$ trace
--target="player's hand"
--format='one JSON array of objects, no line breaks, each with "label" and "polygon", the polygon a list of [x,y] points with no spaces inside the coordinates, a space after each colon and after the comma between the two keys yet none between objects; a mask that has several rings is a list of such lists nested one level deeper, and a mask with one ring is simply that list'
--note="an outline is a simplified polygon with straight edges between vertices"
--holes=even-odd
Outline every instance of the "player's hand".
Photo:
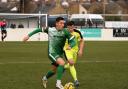
[{"label": "player's hand", "polygon": [[29,36],[25,36],[23,39],[24,43],[25,42],[29,39]]},{"label": "player's hand", "polygon": [[82,50],[79,50],[78,52],[78,56],[81,57],[83,54]]}]

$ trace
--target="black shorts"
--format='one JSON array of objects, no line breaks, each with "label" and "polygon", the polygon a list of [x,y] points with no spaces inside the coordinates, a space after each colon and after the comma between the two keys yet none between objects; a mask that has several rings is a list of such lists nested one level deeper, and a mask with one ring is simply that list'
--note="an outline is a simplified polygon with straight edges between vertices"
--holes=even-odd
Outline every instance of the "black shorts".
[{"label": "black shorts", "polygon": [[7,31],[5,30],[1,30],[1,34],[4,34],[2,33],[7,34]]},{"label": "black shorts", "polygon": [[56,63],[51,63],[51,65],[54,65],[56,67],[60,66]]}]

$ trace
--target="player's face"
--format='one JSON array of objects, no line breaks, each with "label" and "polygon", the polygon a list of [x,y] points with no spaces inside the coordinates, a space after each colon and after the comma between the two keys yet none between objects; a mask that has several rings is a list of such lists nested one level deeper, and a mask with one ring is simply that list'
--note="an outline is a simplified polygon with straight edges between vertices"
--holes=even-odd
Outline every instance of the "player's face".
[{"label": "player's face", "polygon": [[60,30],[61,30],[65,27],[64,26],[65,21],[63,20],[58,21],[60,22],[56,22],[56,28]]},{"label": "player's face", "polygon": [[68,29],[71,33],[74,29],[74,25],[70,25],[72,26],[67,26]]}]

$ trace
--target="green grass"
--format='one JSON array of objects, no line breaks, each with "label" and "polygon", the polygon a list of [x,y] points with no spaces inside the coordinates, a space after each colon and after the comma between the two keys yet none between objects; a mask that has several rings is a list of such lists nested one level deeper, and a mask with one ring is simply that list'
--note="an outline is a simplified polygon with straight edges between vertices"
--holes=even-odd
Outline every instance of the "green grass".
[{"label": "green grass", "polygon": [[[85,47],[85,49],[83,57],[79,58],[76,66],[78,73],[78,77],[81,84],[79,88],[80,89],[128,89],[128,42],[112,42],[106,41],[108,42],[86,42]],[[0,89],[44,89],[41,85],[41,78],[50,68],[50,62],[47,56],[47,42],[29,42],[25,43],[21,42],[3,42],[5,43],[0,43]],[[72,79],[68,71],[67,70],[64,74],[63,79],[62,78],[63,84],[64,84],[71,81],[72,83]],[[46,89],[55,89],[56,75],[53,78],[49,79],[48,84],[48,88]]]}]

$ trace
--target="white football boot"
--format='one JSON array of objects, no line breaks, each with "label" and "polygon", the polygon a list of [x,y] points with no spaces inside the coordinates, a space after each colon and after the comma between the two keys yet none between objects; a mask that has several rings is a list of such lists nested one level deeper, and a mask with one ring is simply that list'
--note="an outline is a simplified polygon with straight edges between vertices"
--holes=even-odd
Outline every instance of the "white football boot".
[{"label": "white football boot", "polygon": [[47,78],[44,76],[42,79],[43,87],[46,88],[47,88]]}]

